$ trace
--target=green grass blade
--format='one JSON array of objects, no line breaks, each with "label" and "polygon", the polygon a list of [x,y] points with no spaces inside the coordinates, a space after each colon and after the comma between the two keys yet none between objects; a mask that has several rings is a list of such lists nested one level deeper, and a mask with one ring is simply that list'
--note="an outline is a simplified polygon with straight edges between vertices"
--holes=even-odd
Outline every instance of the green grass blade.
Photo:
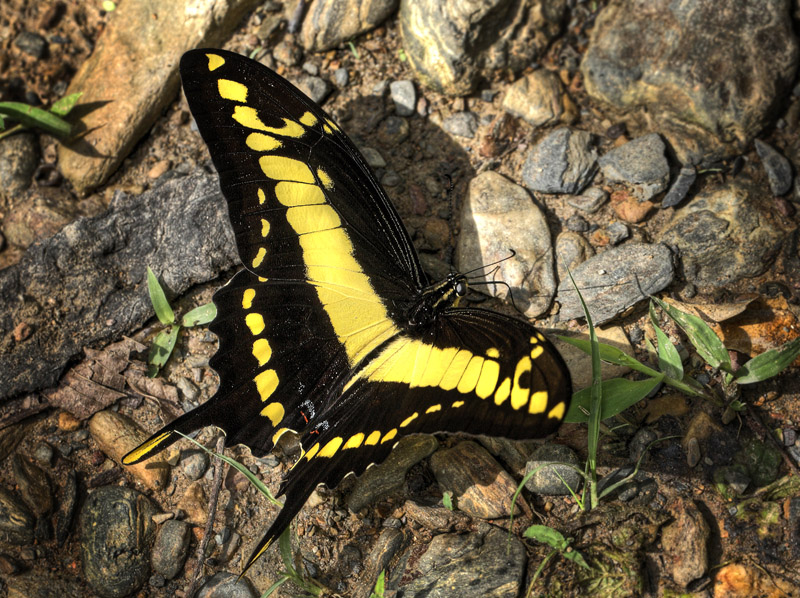
[{"label": "green grass blade", "polygon": [[686,313],[652,296],[651,300],[657,303],[661,309],[681,327],[700,356],[710,365],[715,368],[719,368],[727,372],[732,373],[730,358],[727,350],[717,335],[700,317]]},{"label": "green grass blade", "polygon": [[63,97],[58,100],[50,107],[49,111],[58,116],[66,116],[74,107],[84,92],[78,92]]},{"label": "green grass blade", "polygon": [[370,598],[384,598],[385,588],[385,570],[382,570],[377,579],[373,590],[370,595]]},{"label": "green grass blade", "polygon": [[214,320],[217,314],[217,310],[216,305],[212,302],[193,308],[182,317],[182,325],[185,327],[190,327],[207,324]]},{"label": "green grass blade", "polygon": [[[662,382],[665,374],[659,374],[655,377],[639,381],[634,381],[623,378],[613,378],[602,382],[603,403],[599,419],[604,420],[614,416],[640,401]],[[591,404],[591,387],[587,387],[573,394],[572,401],[564,421],[572,423],[588,423]]]},{"label": "green grass blade", "polygon": [[682,381],[684,374],[683,366],[677,349],[667,336],[661,329],[658,324],[653,302],[651,301],[649,305],[649,313],[652,324],[656,332],[658,347],[657,353],[658,357],[658,366],[661,371],[671,378]]},{"label": "green grass blade", "polygon": [[291,526],[288,526],[282,533],[278,540],[279,550],[284,566],[289,574],[293,577],[297,578],[299,576],[293,564],[291,545]]},{"label": "green grass blade", "polygon": [[736,382],[740,384],[750,384],[768,379],[778,374],[792,363],[800,354],[800,337],[786,343],[780,348],[767,351],[746,362],[734,375]]},{"label": "green grass blade", "polygon": [[11,119],[16,121],[25,126],[42,130],[52,135],[60,138],[64,138],[69,136],[71,129],[71,125],[57,115],[49,111],[23,103],[17,102],[0,102],[0,113]]},{"label": "green grass blade", "polygon": [[162,324],[167,325],[175,323],[175,316],[173,311],[168,302],[165,294],[155,275],[149,266],[147,268],[147,280],[150,299],[157,317]]},{"label": "green grass blade", "polygon": [[166,364],[173,350],[176,343],[180,326],[174,323],[173,325],[159,332],[156,336],[150,349],[148,356],[148,376],[155,377],[160,369]]},{"label": "green grass blade", "polygon": [[283,584],[291,579],[289,575],[284,574],[275,582],[262,594],[261,598],[268,598]]}]

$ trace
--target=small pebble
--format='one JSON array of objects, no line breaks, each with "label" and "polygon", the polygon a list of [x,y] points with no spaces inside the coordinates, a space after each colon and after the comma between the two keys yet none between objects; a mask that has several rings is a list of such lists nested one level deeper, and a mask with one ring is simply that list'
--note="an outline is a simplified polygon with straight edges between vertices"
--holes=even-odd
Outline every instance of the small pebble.
[{"label": "small pebble", "polygon": [[459,112],[443,120],[442,128],[450,134],[466,138],[474,138],[478,127],[478,123],[476,115],[471,112]]}]

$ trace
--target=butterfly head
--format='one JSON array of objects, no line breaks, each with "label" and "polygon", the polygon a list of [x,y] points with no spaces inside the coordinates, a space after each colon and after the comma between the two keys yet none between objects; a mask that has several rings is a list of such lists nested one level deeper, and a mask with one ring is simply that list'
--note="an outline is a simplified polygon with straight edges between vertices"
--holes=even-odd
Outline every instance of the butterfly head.
[{"label": "butterfly head", "polygon": [[435,319],[437,315],[447,308],[457,306],[459,300],[467,294],[469,286],[467,276],[451,273],[444,279],[424,289],[409,310],[407,316],[408,324],[413,328],[423,328],[431,324]]}]

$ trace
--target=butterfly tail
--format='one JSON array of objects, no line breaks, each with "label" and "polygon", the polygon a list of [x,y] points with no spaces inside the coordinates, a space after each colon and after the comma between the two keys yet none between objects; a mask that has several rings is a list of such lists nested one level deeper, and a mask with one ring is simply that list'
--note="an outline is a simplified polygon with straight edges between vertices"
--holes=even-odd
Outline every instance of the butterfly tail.
[{"label": "butterfly tail", "polygon": [[214,406],[210,401],[179,417],[161,429],[137,447],[125,455],[122,460],[123,465],[132,465],[147,459],[160,452],[182,438],[181,434],[187,435],[200,428],[208,425],[212,425],[215,419],[211,410]]}]

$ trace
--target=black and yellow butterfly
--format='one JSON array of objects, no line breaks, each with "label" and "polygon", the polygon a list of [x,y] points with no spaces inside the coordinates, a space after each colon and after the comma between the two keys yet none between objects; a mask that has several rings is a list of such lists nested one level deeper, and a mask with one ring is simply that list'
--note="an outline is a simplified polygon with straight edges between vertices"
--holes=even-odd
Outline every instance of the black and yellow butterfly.
[{"label": "black and yellow butterfly", "polygon": [[518,438],[542,437],[556,430],[567,411],[571,395],[570,375],[561,357],[540,332],[526,322],[486,310],[455,307],[468,288],[467,277],[455,274],[430,285],[400,218],[355,146],[325,112],[280,76],[255,61],[221,50],[194,50],[183,55],[180,67],[185,95],[217,169],[244,268],[213,297],[219,314],[209,328],[219,336],[219,350],[210,363],[220,376],[219,390],[208,402],[172,422],[123,459],[129,465],[156,454],[185,434],[210,424],[225,430],[229,444],[245,443],[257,457],[266,454],[285,431],[298,433],[304,453],[279,488],[287,502],[248,561],[248,567],[283,532],[319,483],[334,487],[349,471],[359,475],[368,465],[384,460],[400,436],[417,433],[462,432]]}]

